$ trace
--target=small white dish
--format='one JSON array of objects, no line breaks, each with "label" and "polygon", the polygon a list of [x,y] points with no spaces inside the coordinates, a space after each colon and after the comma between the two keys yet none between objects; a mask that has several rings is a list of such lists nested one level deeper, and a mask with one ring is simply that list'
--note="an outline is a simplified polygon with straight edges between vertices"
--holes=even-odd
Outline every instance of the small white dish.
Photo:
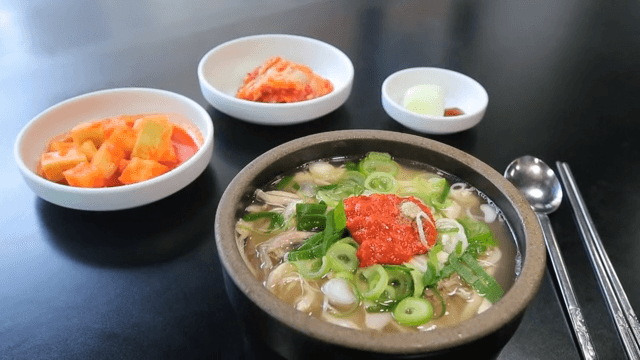
[{"label": "small white dish", "polygon": [[[94,92],[71,98],[49,108],[32,119],[18,134],[14,147],[15,160],[27,184],[36,195],[47,201],[64,207],[82,210],[104,211],[131,208],[147,204],[168,196],[185,187],[199,176],[210,162],[213,149],[213,125],[209,114],[196,102],[184,96],[164,90],[141,88],[121,88]],[[103,188],[79,188],[56,183],[39,176],[36,171],[40,156],[49,142],[54,136],[67,132],[76,125],[83,122],[121,115],[142,113],[170,113],[182,115],[198,128],[202,138],[193,140],[201,147],[192,157],[174,169],[160,176],[134,184]]]},{"label": "small white dish", "polygon": [[[405,69],[394,73],[385,79],[382,86],[382,106],[389,116],[401,124],[415,131],[428,134],[449,134],[466,130],[478,124],[484,116],[488,103],[488,95],[485,89],[475,80],[463,74],[451,70],[427,67]],[[446,92],[445,99],[445,108],[457,107],[465,113],[457,116],[439,116],[423,115],[407,110],[403,105],[403,99],[406,91],[411,87],[423,84],[431,84],[440,86]]]},{"label": "small white dish", "polygon": [[[313,120],[334,111],[346,101],[351,92],[354,74],[353,64],[345,54],[335,47],[319,40],[300,36],[280,34],[268,34],[244,37],[224,43],[210,50],[201,60],[198,67],[198,76],[203,97],[215,108],[233,117],[252,123],[268,125],[291,125]],[[247,74],[272,56],[280,56],[284,59],[309,66],[314,72],[330,81],[335,88],[331,93],[314,99],[292,103],[268,103],[256,102],[235,98],[236,93]]]}]

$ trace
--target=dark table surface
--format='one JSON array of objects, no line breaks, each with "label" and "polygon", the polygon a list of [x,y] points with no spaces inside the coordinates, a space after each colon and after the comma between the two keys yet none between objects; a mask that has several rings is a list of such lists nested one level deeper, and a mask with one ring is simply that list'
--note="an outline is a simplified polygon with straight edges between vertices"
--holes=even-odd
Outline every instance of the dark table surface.
[{"label": "dark table surface", "polygon": [[[421,135],[463,149],[502,173],[512,159],[530,153],[553,165],[558,160],[569,163],[608,252],[635,310],[640,311],[640,159],[638,104],[640,90],[640,3],[636,1],[498,1],[476,2],[444,1],[317,1],[251,0],[189,1],[7,1],[0,3],[0,102],[1,114],[0,154],[0,359],[181,358],[261,359],[269,357],[244,341],[225,292],[213,234],[214,217],[220,196],[236,173],[255,157],[280,144],[304,135],[339,129],[378,129],[414,133],[388,117],[380,103],[380,87],[386,76],[402,68],[425,66],[443,67],[465,73],[480,82],[489,94],[489,104],[484,121],[470,130],[447,136]],[[19,174],[13,158],[13,144],[18,131],[36,114],[64,99],[99,89],[130,86],[166,89],[190,97],[206,108],[215,123],[215,150],[209,167],[193,184],[166,199],[137,209],[100,213],[71,210],[48,203],[34,196]],[[206,103],[199,90],[196,68],[201,57],[214,46],[235,38],[261,33],[286,33],[314,37],[334,45],[350,56],[355,68],[353,92],[343,107],[315,121],[289,127],[270,127],[248,124],[219,112]],[[551,220],[600,359],[618,359],[626,357],[602,297],[566,199]],[[560,359],[579,358],[549,270],[518,331],[500,354],[500,359]]]}]

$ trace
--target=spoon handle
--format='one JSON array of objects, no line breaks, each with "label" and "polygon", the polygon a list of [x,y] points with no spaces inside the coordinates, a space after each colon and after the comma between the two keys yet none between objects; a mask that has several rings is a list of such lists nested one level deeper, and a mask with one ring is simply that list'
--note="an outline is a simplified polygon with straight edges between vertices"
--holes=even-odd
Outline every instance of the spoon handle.
[{"label": "spoon handle", "polygon": [[594,359],[598,359],[584,320],[580,306],[578,302],[557,242],[547,214],[537,213],[538,219],[542,228],[550,259],[560,288],[567,312],[571,322],[574,335],[577,340],[582,357],[587,360]]},{"label": "spoon handle", "polygon": [[576,222],[580,230],[584,244],[609,310],[629,358],[634,359],[640,359],[640,325],[631,305],[606,252],[582,198],[569,167],[567,163],[557,162],[559,173],[571,204]]}]

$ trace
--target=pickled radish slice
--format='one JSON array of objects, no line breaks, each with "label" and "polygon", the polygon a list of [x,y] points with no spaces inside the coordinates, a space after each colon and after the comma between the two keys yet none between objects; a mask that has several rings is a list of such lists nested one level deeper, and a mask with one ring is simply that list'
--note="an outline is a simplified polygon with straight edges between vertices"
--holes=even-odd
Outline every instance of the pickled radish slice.
[{"label": "pickled radish slice", "polygon": [[445,107],[444,106],[444,89],[437,85],[429,85],[419,85],[409,88],[406,92],[403,101],[403,106],[408,110],[418,114],[438,116],[444,116]]}]

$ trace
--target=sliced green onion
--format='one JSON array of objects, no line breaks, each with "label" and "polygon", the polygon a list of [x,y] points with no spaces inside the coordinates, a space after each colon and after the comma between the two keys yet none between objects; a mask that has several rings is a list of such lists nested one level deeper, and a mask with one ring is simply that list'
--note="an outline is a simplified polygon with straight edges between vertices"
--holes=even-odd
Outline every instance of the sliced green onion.
[{"label": "sliced green onion", "polygon": [[291,251],[287,255],[287,261],[307,260],[317,258],[323,256],[323,243],[324,236],[323,232],[319,232],[310,237],[311,238],[306,239],[304,243],[296,249]]},{"label": "sliced green onion", "polygon": [[380,297],[380,296],[384,291],[388,283],[388,274],[382,265],[376,264],[377,265],[370,266],[363,269],[359,269],[356,274],[356,285],[359,291],[365,299],[374,300]]},{"label": "sliced green onion", "polygon": [[293,175],[290,175],[283,177],[278,183],[276,187],[277,187],[278,190],[282,190],[286,188],[292,181],[294,177]]},{"label": "sliced green onion", "polygon": [[466,216],[456,220],[463,226],[469,244],[466,251],[470,253],[475,257],[487,251],[487,248],[497,246],[497,242],[492,232],[487,224],[481,221],[476,220],[470,217]]},{"label": "sliced green onion", "polygon": [[438,253],[440,253],[443,249],[442,243],[438,243],[428,252],[429,262],[433,264],[438,272],[442,269],[440,269],[440,264],[438,258]]},{"label": "sliced green onion", "polygon": [[401,324],[408,326],[417,326],[428,322],[431,318],[433,314],[433,307],[429,301],[423,298],[407,297],[398,303],[393,312],[394,318]]},{"label": "sliced green onion", "polygon": [[475,282],[479,279],[468,266],[466,266],[460,262],[458,257],[455,253],[451,253],[449,257],[449,263],[453,268],[460,276],[464,281],[473,286]]},{"label": "sliced green onion", "polygon": [[335,229],[338,230],[343,230],[346,226],[347,221],[346,214],[344,208],[344,202],[340,201],[334,210],[334,219]]},{"label": "sliced green onion", "polygon": [[301,216],[305,215],[312,214],[324,215],[327,208],[327,204],[309,203],[297,203],[296,206],[296,215]]},{"label": "sliced green onion", "polygon": [[372,151],[368,153],[367,152],[366,158],[373,160],[388,161],[392,161],[392,158],[390,154],[384,152],[380,152]]},{"label": "sliced green onion", "polygon": [[455,252],[458,256],[462,255],[462,254],[464,251],[463,247],[463,243],[462,242],[458,242],[455,247]]},{"label": "sliced green onion", "polygon": [[493,303],[498,301],[503,296],[504,292],[495,279],[484,270],[470,254],[463,255],[462,258],[466,265],[461,262],[457,255],[455,253],[450,255],[449,260],[450,264],[463,280],[473,287],[477,292],[488,300]]},{"label": "sliced green onion", "polygon": [[334,207],[338,205],[338,204],[342,199],[342,197],[336,194],[334,190],[320,190],[316,193],[316,197],[321,201],[325,203],[329,206]]},{"label": "sliced green onion", "polygon": [[447,227],[443,228],[437,228],[438,235],[439,234],[448,234],[457,233],[461,230],[457,227]]},{"label": "sliced green onion", "polygon": [[330,184],[328,185],[320,186],[319,185],[318,190],[331,190],[335,189],[338,185],[339,184]]},{"label": "sliced green onion", "polygon": [[486,292],[483,296],[493,303],[497,302],[504,294],[504,291],[495,279],[495,278],[486,272],[482,266],[478,263],[474,257],[469,254],[464,254],[461,258],[477,275],[482,282],[486,285]]},{"label": "sliced green onion", "polygon": [[269,229],[279,228],[284,226],[284,218],[281,214],[267,211],[257,212],[245,214],[243,217],[243,221],[251,222],[266,218],[270,220]]},{"label": "sliced green onion", "polygon": [[298,271],[304,278],[311,279],[318,279],[324,276],[330,271],[330,267],[329,262],[326,256],[321,257],[323,258],[319,258],[308,260],[303,260],[295,261],[294,263],[298,269]]},{"label": "sliced green onion", "polygon": [[425,286],[432,286],[436,284],[440,279],[439,275],[439,271],[437,270],[436,265],[433,264],[432,261],[428,261],[427,264],[427,269],[422,278],[422,280]]},{"label": "sliced green onion", "polygon": [[342,238],[342,232],[336,232],[331,235],[324,238],[322,246],[323,246],[323,255],[325,255],[332,245],[333,245],[339,240]]},{"label": "sliced green onion", "polygon": [[328,250],[326,256],[331,262],[331,269],[337,272],[346,272],[353,273],[357,268],[359,264],[359,261],[356,255],[356,249],[352,246],[345,243],[334,243]]},{"label": "sliced green onion", "polygon": [[412,296],[415,297],[420,297],[424,294],[425,286],[426,286],[423,280],[423,275],[419,270],[415,269],[411,269],[410,274],[412,277],[414,288],[414,290]]},{"label": "sliced green onion", "polygon": [[299,248],[291,251],[287,255],[287,260],[292,261],[313,259],[319,257],[324,256],[332,245],[342,238],[344,232],[344,228],[335,230],[335,210],[331,209],[326,215],[312,214],[307,213],[303,218],[302,224],[298,222],[298,228],[304,230],[311,231],[316,229],[321,224],[324,230],[307,239]]},{"label": "sliced green onion", "polygon": [[345,163],[345,169],[348,171],[358,171],[358,165],[355,163],[350,161]]},{"label": "sliced green onion", "polygon": [[320,244],[311,246],[311,247],[301,250],[299,249],[290,251],[287,255],[286,259],[289,261],[309,260],[318,258],[323,256],[323,243]]},{"label": "sliced green onion", "polygon": [[354,171],[347,171],[343,174],[340,182],[344,184],[345,183],[351,183],[357,185],[363,185],[366,177],[360,172],[356,170]]},{"label": "sliced green onion", "polygon": [[369,313],[392,312],[397,304],[398,302],[399,301],[391,300],[379,300],[375,302],[374,301],[373,305],[367,306],[365,310]]},{"label": "sliced green onion", "polygon": [[325,229],[326,219],[325,212],[327,208],[327,204],[305,203],[296,204],[297,229],[301,231],[315,231]]},{"label": "sliced green onion", "polygon": [[324,229],[326,224],[326,216],[317,214],[308,214],[298,218],[297,229],[301,231],[315,231]]},{"label": "sliced green onion", "polygon": [[367,176],[375,172],[383,172],[388,173],[394,176],[398,173],[399,167],[397,163],[393,160],[389,154],[385,153],[374,152],[370,152],[358,165],[358,170],[362,173]]},{"label": "sliced green onion", "polygon": [[297,248],[296,250],[303,250],[311,248],[316,245],[320,244],[322,241],[324,233],[320,232],[319,232],[308,238],[304,241],[302,245]]},{"label": "sliced green onion", "polygon": [[390,301],[394,301],[397,299],[398,295],[396,289],[396,288],[389,284],[385,287],[385,288],[382,294],[380,295],[379,300],[382,300],[383,302]]},{"label": "sliced green onion", "polygon": [[449,182],[445,179],[443,189],[438,199],[437,199],[439,203],[444,204],[447,197],[450,191],[450,186]]},{"label": "sliced green onion", "polygon": [[325,226],[323,244],[324,252],[326,253],[330,246],[334,243],[340,238],[342,237],[341,234],[337,235],[335,233],[335,227],[334,210],[332,210],[327,214],[325,222],[326,222]]},{"label": "sliced green onion", "polygon": [[455,271],[454,267],[449,264],[449,265],[443,267],[441,271],[440,272],[440,277],[441,279],[445,279],[451,276]]},{"label": "sliced green onion", "polygon": [[356,196],[361,195],[364,189],[363,186],[365,179],[364,175],[357,171],[346,171],[342,176],[340,181],[335,184],[320,187],[316,194],[317,198],[325,202],[330,206],[333,207],[337,206],[340,201],[351,196]]},{"label": "sliced green onion", "polygon": [[411,295],[414,291],[414,286],[413,279],[410,273],[410,269],[404,266],[394,265],[385,265],[384,267],[388,275],[388,286],[392,288],[394,292],[390,292],[388,298],[394,300],[400,300]]},{"label": "sliced green onion", "polygon": [[341,278],[347,280],[355,287],[352,289],[357,290],[353,292],[358,296],[360,295],[355,286],[353,283],[355,279],[354,273],[350,272],[340,271],[341,272],[337,272],[333,275],[337,278]]},{"label": "sliced green onion", "polygon": [[347,244],[357,249],[359,248],[359,244],[352,238],[350,237],[346,237],[337,241],[336,244],[341,243]]},{"label": "sliced green onion", "polygon": [[390,193],[394,191],[397,187],[397,183],[393,175],[389,173],[383,172],[372,172],[365,180],[364,187],[372,191],[380,193]]},{"label": "sliced green onion", "polygon": [[436,318],[436,319],[441,317],[445,315],[446,311],[446,302],[443,297],[440,293],[437,288],[437,286],[432,286],[434,287],[429,287],[429,290],[434,293],[435,296],[439,299],[440,303],[440,308],[441,310],[439,314]]}]

